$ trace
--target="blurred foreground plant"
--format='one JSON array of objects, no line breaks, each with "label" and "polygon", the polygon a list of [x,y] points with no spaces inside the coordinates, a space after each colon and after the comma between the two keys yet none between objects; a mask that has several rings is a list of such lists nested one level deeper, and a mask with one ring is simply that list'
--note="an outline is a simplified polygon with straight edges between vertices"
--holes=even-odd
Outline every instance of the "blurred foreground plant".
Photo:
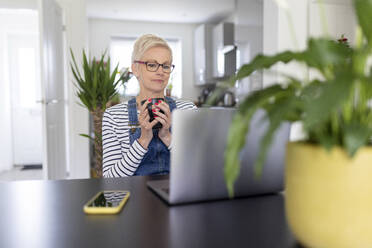
[{"label": "blurred foreground plant", "polygon": [[[343,147],[351,158],[362,146],[371,145],[370,137],[372,136],[372,111],[369,103],[372,96],[372,68],[368,60],[372,53],[372,23],[370,19],[372,12],[372,0],[354,0],[353,3],[359,24],[357,31],[356,47],[351,47],[344,42],[339,42],[326,38],[309,39],[306,50],[299,52],[285,51],[272,56],[258,55],[248,64],[243,65],[238,71],[222,88],[233,87],[236,81],[249,76],[256,71],[270,68],[278,63],[299,62],[320,73],[321,77],[313,80],[302,80],[289,76],[285,76],[285,81],[253,93],[245,98],[240,105],[230,127],[227,148],[225,152],[225,177],[230,197],[233,196],[233,185],[239,174],[240,170],[239,154],[245,143],[245,139],[252,116],[259,109],[265,109],[270,124],[260,143],[260,151],[254,167],[256,176],[260,176],[267,152],[272,142],[275,132],[283,122],[302,122],[306,138],[303,142],[318,144],[328,150],[336,146]],[[218,91],[209,99],[210,103],[217,99]]]}]

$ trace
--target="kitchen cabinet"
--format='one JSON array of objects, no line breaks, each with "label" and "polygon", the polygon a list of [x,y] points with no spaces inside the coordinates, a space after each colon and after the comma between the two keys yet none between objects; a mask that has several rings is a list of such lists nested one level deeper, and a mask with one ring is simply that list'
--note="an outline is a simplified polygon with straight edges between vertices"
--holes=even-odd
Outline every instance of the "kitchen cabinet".
[{"label": "kitchen cabinet", "polygon": [[213,53],[212,40],[212,36],[213,24],[202,24],[195,29],[194,36],[194,79],[196,85],[204,85],[208,84],[213,83],[212,77],[213,71],[212,67],[213,65]]},{"label": "kitchen cabinet", "polygon": [[216,25],[213,29],[213,77],[217,78],[221,78],[228,77],[234,74],[236,70],[236,48],[234,40],[234,23],[223,22]]}]

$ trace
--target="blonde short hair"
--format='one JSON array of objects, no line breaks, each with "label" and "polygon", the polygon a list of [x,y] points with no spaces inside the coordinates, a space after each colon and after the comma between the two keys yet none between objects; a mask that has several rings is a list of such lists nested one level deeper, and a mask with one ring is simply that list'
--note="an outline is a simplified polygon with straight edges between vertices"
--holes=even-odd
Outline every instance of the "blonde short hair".
[{"label": "blonde short hair", "polygon": [[153,47],[163,47],[169,50],[171,55],[171,61],[173,60],[172,53],[172,51],[167,42],[163,39],[155,35],[151,34],[145,34],[138,38],[135,42],[133,50],[131,60],[133,64],[135,60],[140,60],[144,53],[149,49]]}]

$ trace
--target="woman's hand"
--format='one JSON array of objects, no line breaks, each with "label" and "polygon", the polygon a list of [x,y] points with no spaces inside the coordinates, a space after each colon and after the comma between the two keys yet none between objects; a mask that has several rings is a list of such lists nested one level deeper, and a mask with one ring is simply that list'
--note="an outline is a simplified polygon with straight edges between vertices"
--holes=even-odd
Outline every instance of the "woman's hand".
[{"label": "woman's hand", "polygon": [[[159,131],[159,137],[168,148],[171,142],[171,135],[170,131],[171,123],[171,112],[168,104],[167,104],[163,101],[159,101],[159,103],[155,104],[155,108],[153,111],[154,115],[156,116],[155,119],[156,120],[162,124],[162,128]],[[161,109],[164,113],[165,114],[161,113],[159,109]]]},{"label": "woman's hand", "polygon": [[150,118],[147,108],[147,105],[152,101],[150,100],[144,103],[140,108],[140,112],[138,120],[141,128],[141,135],[138,141],[143,148],[147,149],[149,144],[151,141],[153,137],[153,132],[152,130],[153,126],[159,122],[156,118],[151,122],[149,122]]}]

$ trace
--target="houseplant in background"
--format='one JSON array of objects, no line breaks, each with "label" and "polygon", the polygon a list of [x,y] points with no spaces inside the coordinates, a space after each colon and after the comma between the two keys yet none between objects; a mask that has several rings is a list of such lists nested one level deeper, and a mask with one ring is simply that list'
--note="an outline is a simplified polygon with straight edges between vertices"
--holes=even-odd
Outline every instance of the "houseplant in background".
[{"label": "houseplant in background", "polygon": [[172,83],[169,83],[166,88],[166,96],[171,97],[173,85]]},{"label": "houseplant in background", "polygon": [[[372,91],[372,67],[368,60],[372,53],[372,23],[370,19],[372,12],[372,0],[353,0],[353,6],[359,23],[355,48],[327,38],[309,38],[306,50],[298,52],[287,51],[271,56],[257,55],[250,64],[243,65],[224,87],[232,87],[236,81],[251,75],[255,71],[269,68],[278,63],[300,62],[312,70],[318,71],[321,76],[315,79],[300,79],[284,74],[285,82],[273,85],[247,96],[241,103],[230,127],[227,148],[225,152],[225,177],[229,194],[233,197],[233,185],[239,174],[240,168],[239,153],[243,147],[251,118],[258,109],[264,109],[270,124],[261,141],[259,154],[254,167],[257,177],[261,173],[266,154],[276,131],[283,122],[301,122],[307,139],[300,142],[290,142],[287,147],[285,179],[286,212],[289,225],[299,241],[309,247],[372,247],[372,177],[372,111],[371,107]],[[209,100],[212,101],[217,98],[218,92]]]},{"label": "houseplant in background", "polygon": [[115,98],[118,98],[117,86],[121,83],[123,84],[129,80],[131,75],[130,75],[128,67],[118,72],[118,64],[111,72],[110,61],[110,57],[103,53],[100,59],[93,58],[88,60],[84,50],[83,51],[83,59],[82,68],[83,74],[80,73],[79,68],[77,64],[72,50],[70,50],[72,59],[72,63],[70,63],[71,69],[76,80],[75,84],[77,88],[77,95],[81,101],[81,102],[90,112],[93,118],[94,136],[86,134],[80,134],[83,136],[92,139],[94,142],[94,146],[95,166],[92,175],[94,177],[102,177],[102,120],[103,114],[107,107],[112,105],[111,101]]}]

